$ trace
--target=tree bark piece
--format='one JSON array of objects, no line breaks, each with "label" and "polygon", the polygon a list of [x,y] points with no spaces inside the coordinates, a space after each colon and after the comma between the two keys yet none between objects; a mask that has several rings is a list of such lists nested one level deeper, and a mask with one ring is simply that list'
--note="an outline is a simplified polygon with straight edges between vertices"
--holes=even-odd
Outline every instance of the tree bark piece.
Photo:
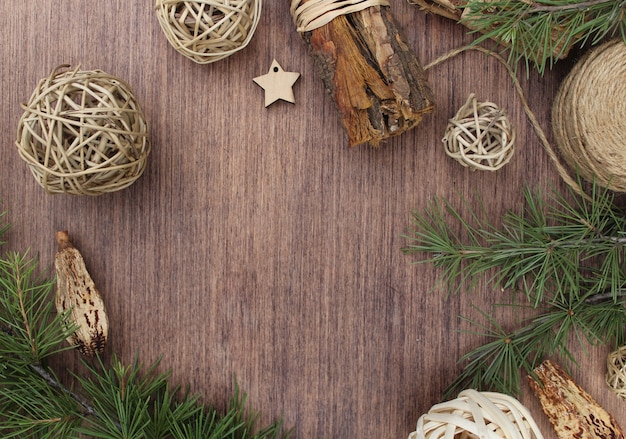
[{"label": "tree bark piece", "polygon": [[300,34],[308,46],[327,91],[334,100],[351,146],[367,143],[377,146],[381,141],[404,132],[419,124],[423,116],[434,110],[433,98],[424,70],[402,33],[388,6],[373,6],[360,11],[339,16],[323,26]]},{"label": "tree bark piece", "polygon": [[537,380],[529,375],[528,380],[531,388],[540,401],[544,412],[548,417],[554,428],[559,438],[566,439],[576,438],[581,439],[603,438],[610,439],[624,439],[624,433],[613,417],[607,412],[560,367],[554,362],[547,360],[534,370]]}]

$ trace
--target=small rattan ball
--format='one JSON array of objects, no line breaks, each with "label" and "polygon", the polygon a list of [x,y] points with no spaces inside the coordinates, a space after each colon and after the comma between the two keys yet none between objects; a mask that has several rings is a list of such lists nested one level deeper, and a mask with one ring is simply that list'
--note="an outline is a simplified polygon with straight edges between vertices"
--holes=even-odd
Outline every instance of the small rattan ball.
[{"label": "small rattan ball", "polygon": [[199,64],[211,63],[225,58],[246,47],[250,41],[259,22],[262,5],[262,0],[156,0],[155,9],[161,27],[171,45],[181,54]]},{"label": "small rattan ball", "polygon": [[620,398],[626,401],[626,346],[623,346],[608,355],[607,360],[607,366],[606,383],[616,394]]},{"label": "small rattan ball", "polygon": [[491,102],[478,102],[472,93],[466,102],[450,120],[443,139],[446,153],[464,166],[476,170],[496,171],[509,162],[514,152],[515,133],[509,121],[504,112]]},{"label": "small rattan ball", "polygon": [[480,438],[539,439],[543,437],[536,423],[527,409],[517,400],[507,395],[493,392],[479,392],[475,390],[469,389],[460,393],[457,399],[434,405],[427,414],[422,415],[418,420],[416,431],[409,434],[409,439],[459,439]]},{"label": "small rattan ball", "polygon": [[78,195],[98,195],[126,188],[141,176],[145,168],[150,149],[146,122],[141,109],[128,84],[100,70],[88,71],[61,66],[39,82],[28,103],[22,106],[24,112],[19,122],[16,145],[20,155],[27,164],[39,184],[49,193],[62,193]]}]

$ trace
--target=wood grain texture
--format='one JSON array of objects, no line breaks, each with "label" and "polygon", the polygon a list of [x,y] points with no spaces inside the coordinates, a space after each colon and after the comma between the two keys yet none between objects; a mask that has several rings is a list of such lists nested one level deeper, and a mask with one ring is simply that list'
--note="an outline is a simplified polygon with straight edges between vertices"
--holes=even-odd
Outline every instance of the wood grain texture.
[{"label": "wood grain texture", "polygon": [[[1,63],[0,116],[3,156],[0,171],[0,205],[13,223],[8,248],[37,253],[43,266],[51,266],[55,252],[55,231],[69,230],[106,302],[110,326],[108,350],[131,362],[137,352],[146,363],[163,354],[162,369],[171,368],[176,383],[188,383],[208,401],[224,406],[235,376],[265,420],[282,416],[298,438],[405,438],[458,372],[457,359],[481,340],[464,332],[457,315],[478,316],[472,305],[482,306],[503,300],[499,292],[482,284],[473,292],[448,299],[443,292],[431,292],[438,273],[429,265],[412,265],[414,259],[400,254],[412,210],[422,208],[433,195],[449,197],[453,202],[461,195],[482,194],[496,219],[508,208],[520,208],[522,185],[564,187],[529,126],[503,67],[479,53],[467,53],[430,70],[437,109],[416,128],[378,148],[349,148],[334,107],[291,20],[285,1],[266,1],[257,33],[248,47],[227,59],[211,65],[196,65],[173,50],[162,33],[149,0],[0,0]],[[101,69],[130,82],[149,122],[153,150],[145,174],[129,189],[95,198],[45,195],[13,147],[22,103],[28,99],[37,81],[63,62]],[[448,120],[472,93],[505,109],[518,132],[518,149],[510,164],[493,174],[470,172],[445,155],[441,141]],[[423,63],[470,41],[465,29],[444,18],[424,14],[404,1],[393,1],[393,11]],[[572,370],[572,377],[625,426],[624,404],[604,387],[604,349],[591,350],[590,357],[579,355],[583,368]],[[264,109],[263,92],[251,79],[265,73],[275,57],[284,69],[303,74],[294,87],[296,105],[281,102]],[[522,81],[531,104],[546,130],[553,95],[572,63],[567,61],[541,79],[533,73]],[[553,431],[527,387],[523,398],[549,439]],[[55,363],[58,372],[79,362],[70,352]]]}]

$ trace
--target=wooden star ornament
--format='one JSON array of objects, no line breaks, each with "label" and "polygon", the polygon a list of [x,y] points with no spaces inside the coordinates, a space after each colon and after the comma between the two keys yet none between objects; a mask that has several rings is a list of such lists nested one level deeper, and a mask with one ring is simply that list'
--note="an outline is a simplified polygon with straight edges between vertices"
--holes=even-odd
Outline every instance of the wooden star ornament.
[{"label": "wooden star ornament", "polygon": [[295,83],[300,76],[300,73],[294,72],[285,72],[276,60],[274,59],[267,74],[253,78],[253,81],[265,90],[265,107],[280,99],[291,103],[295,103],[295,100],[292,88]]}]

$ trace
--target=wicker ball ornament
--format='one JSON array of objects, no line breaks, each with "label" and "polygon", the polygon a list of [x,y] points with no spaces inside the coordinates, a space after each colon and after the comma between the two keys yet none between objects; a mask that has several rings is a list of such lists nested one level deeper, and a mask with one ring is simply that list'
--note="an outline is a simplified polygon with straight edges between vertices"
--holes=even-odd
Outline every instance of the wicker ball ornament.
[{"label": "wicker ball ornament", "polygon": [[626,346],[622,346],[608,355],[607,360],[607,364],[606,383],[616,394],[622,400],[626,401]]},{"label": "wicker ball ornament", "polygon": [[498,438],[515,439],[543,439],[542,434],[529,412],[518,400],[507,395],[493,392],[479,392],[475,390],[469,389],[461,392],[457,399],[434,405],[427,414],[422,415],[418,420],[416,431],[409,434],[409,439],[466,439],[475,438],[494,439]]},{"label": "wicker ball ornament", "polygon": [[515,133],[503,111],[491,102],[478,102],[472,93],[466,102],[450,120],[443,138],[446,154],[456,160],[461,164],[474,170],[496,171],[509,162],[514,152]]},{"label": "wicker ball ornament", "polygon": [[193,0],[189,1],[175,0],[156,0],[155,9],[161,27],[171,45],[181,54],[199,64],[211,63],[225,58],[246,47],[250,41],[259,22],[262,5],[262,0]]},{"label": "wicker ball ornament", "polygon": [[61,66],[39,82],[28,103],[22,106],[24,112],[19,122],[16,144],[20,156],[28,165],[37,182],[49,193],[63,193],[77,195],[98,195],[119,190],[128,187],[143,174],[150,151],[147,127],[142,111],[127,83],[100,70],[88,71]]}]

